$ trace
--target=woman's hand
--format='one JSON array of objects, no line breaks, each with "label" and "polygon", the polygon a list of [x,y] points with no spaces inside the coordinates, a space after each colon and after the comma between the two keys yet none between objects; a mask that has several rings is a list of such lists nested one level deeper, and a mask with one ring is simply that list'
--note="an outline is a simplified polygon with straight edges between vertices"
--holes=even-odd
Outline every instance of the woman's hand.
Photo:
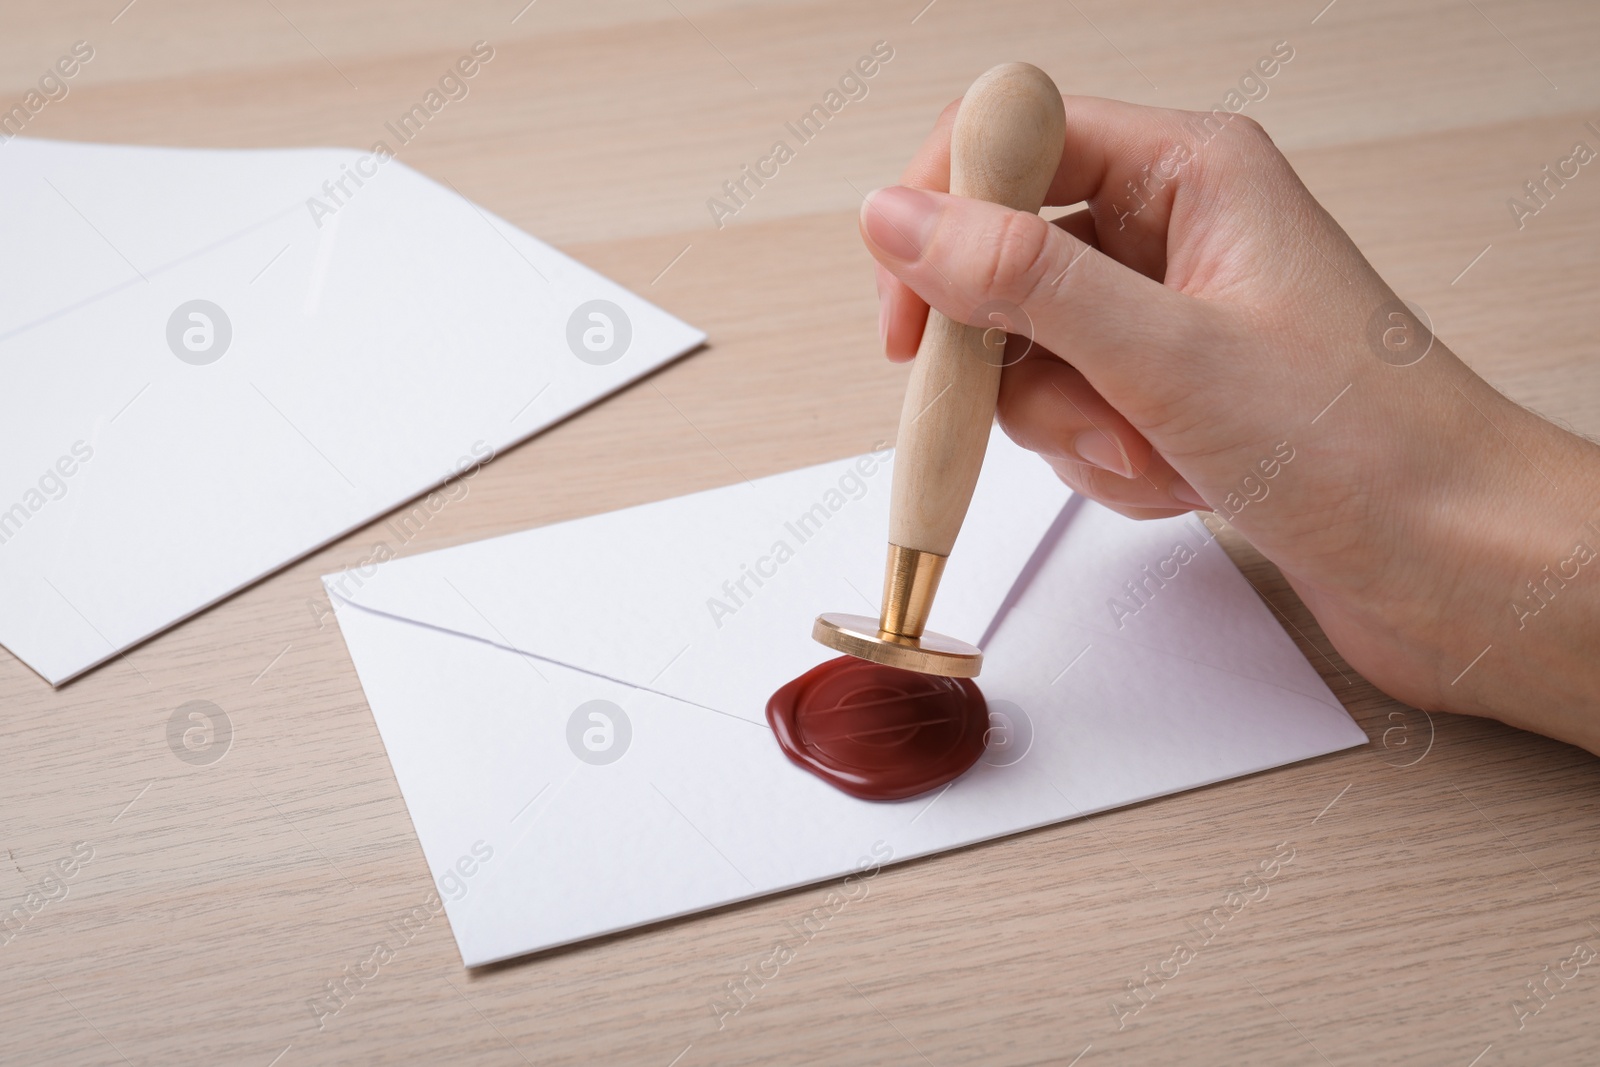
[{"label": "woman's hand", "polygon": [[[862,210],[862,234],[877,261],[885,348],[891,360],[914,356],[929,303],[954,319],[1012,332],[997,411],[1009,436],[1041,455],[1071,487],[1130,517],[1162,517],[1197,508],[1216,510],[1280,568],[1349,663],[1394,697],[1422,707],[1491,715],[1600,750],[1600,561],[1575,562],[1600,551],[1600,448],[1547,423],[1501,396],[1429,333],[1313,198],[1258,124],[1242,116],[1162,110],[1092,98],[1066,97],[1067,139],[1047,205],[1088,204],[1056,222],[948,194],[951,106],[896,187],[874,192]],[[1546,574],[1564,574],[1561,585],[1534,596]]]}]

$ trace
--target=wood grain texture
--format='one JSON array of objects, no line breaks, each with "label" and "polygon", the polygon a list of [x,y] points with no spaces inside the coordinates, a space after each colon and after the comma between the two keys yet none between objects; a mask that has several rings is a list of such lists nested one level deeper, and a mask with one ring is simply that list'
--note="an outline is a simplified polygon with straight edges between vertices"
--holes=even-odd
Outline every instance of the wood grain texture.
[{"label": "wood grain texture", "polygon": [[[897,432],[888,543],[939,556],[949,556],[966,515],[979,474],[994,418],[1004,356],[1006,325],[1023,332],[1015,308],[994,308],[988,321],[1000,325],[966,325],[931,309],[909,377]],[[1066,129],[1060,91],[1043,71],[1025,64],[1007,63],[983,73],[965,93],[950,138],[950,190],[953,194],[1005,205],[1019,211],[1038,213],[1060,162],[1060,153],[1045,146],[1061,143]],[[893,618],[886,604],[881,621]]]},{"label": "wood grain texture", "polygon": [[[306,1002],[362,962],[433,885],[317,576],[388,550],[413,553],[849,455],[893,439],[906,373],[878,358],[872,276],[854,221],[863,193],[894,178],[941,108],[993,63],[1020,58],[1046,69],[1065,90],[1185,107],[1210,106],[1280,39],[1296,54],[1250,108],[1372,260],[1461,356],[1512,396],[1589,434],[1600,432],[1595,292],[1600,291],[1600,172],[1585,171],[1520,230],[1504,203],[1600,119],[1600,6],[1576,0],[1006,2],[673,0],[386,2],[103,0],[30,5],[8,0],[0,14],[0,101],[16,100],[76,40],[92,41],[97,56],[27,128],[37,137],[217,146],[368,145],[477,39],[493,43],[495,60],[399,157],[709,331],[710,347],[495,460],[458,499],[404,537],[381,519],[57,692],[0,654],[5,773],[0,775],[0,910],[10,910],[80,840],[94,857],[0,952],[0,1062],[26,1064],[499,1062],[505,1064],[985,1063],[1478,1064],[1594,1062],[1600,970],[1586,968],[1520,1029],[1511,1002],[1582,942],[1600,944],[1600,779],[1592,756],[1485,721],[1418,713],[1388,701],[1346,667],[1272,568],[1229,534],[1229,552],[1373,741],[1367,748],[886,870],[721,1028],[709,1005],[828,891],[819,886],[474,974],[463,973],[443,917],[428,922],[338,1015],[318,1022]],[[796,158],[719,228],[705,204],[881,39],[895,56]],[[1111,1003],[1280,844],[1294,862],[1120,1029]],[[214,702],[232,720],[232,749],[209,767],[181,763],[166,746],[168,716],[192,699]]]}]

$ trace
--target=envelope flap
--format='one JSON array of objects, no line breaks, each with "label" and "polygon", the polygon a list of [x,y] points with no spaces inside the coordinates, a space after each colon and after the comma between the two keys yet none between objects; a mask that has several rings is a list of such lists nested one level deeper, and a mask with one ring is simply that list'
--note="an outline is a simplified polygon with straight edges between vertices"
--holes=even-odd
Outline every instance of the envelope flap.
[{"label": "envelope flap", "polygon": [[[754,721],[762,721],[766,699],[775,687],[831,655],[810,639],[812,619],[826,609],[876,615],[879,604],[893,457],[888,450],[395,561],[324,578],[331,599],[485,641],[546,660]],[[1070,494],[1043,463],[995,430],[964,530],[951,557],[930,625],[933,629],[974,642],[984,634]]]},{"label": "envelope flap", "polygon": [[[1083,649],[1092,648],[1094,659],[1136,660],[1144,672],[1166,673],[1174,689],[1196,676],[1220,679],[1265,699],[1303,701],[1340,710],[1341,705],[1296,647],[1266,602],[1241,575],[1198,513],[1163,523],[1164,539],[1129,540],[1124,524],[1088,514],[1065,525],[1051,561],[1035,579],[1053,590],[1048,598],[1033,598],[1007,617],[1014,629],[1056,633],[1065,625],[1083,636],[1075,646],[1041,658],[1048,670],[1058,670]],[[1066,561],[1095,559],[1099,566],[1084,570]],[[1264,644],[1275,654],[1263,655]]]},{"label": "envelope flap", "polygon": [[215,150],[73,143],[19,138],[5,142],[6,166],[0,169],[0,193],[11,208],[0,221],[0,241],[11,248],[52,249],[56,254],[0,257],[0,284],[13,299],[0,304],[0,336],[121,286],[142,284],[162,268],[287,213],[308,222],[307,198],[322,194],[320,183],[343,174],[363,153],[333,148]]}]

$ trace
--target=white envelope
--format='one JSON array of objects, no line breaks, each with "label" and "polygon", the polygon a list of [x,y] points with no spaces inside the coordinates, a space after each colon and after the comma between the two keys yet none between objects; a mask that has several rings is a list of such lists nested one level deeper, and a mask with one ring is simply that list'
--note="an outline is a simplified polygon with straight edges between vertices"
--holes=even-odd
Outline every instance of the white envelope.
[{"label": "white envelope", "polygon": [[893,804],[855,800],[787,761],[764,720],[765,700],[779,685],[832,655],[808,636],[819,610],[876,612],[893,460],[888,451],[394,561],[324,580],[467,966],[479,965],[1036,827],[1365,743],[1366,739],[1196,518],[1137,523],[1070,496],[1044,465],[996,432],[930,626],[985,646],[982,685],[994,725],[985,759],[945,789]]},{"label": "white envelope", "polygon": [[0,541],[0,643],[56,685],[698,346],[704,335],[402,164],[343,149],[215,151],[11,140],[0,146]]}]

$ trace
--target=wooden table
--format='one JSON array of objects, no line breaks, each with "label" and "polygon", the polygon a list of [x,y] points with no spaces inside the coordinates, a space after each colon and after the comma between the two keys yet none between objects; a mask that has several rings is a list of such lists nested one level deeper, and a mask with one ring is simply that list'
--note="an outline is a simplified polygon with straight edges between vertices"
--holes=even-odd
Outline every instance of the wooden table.
[{"label": "wooden table", "polygon": [[[888,869],[720,1030],[710,1004],[828,891],[819,886],[469,975],[441,917],[428,924],[320,1031],[308,1002],[369,957],[394,918],[425,900],[431,880],[337,627],[319,622],[320,575],[360,561],[379,543],[413,553],[857,453],[894,434],[904,372],[877,357],[875,290],[854,222],[862,192],[892,181],[942,105],[992,62],[1019,57],[1046,67],[1066,90],[1197,109],[1218,100],[1280,39],[1296,53],[1248,112],[1264,122],[1318,195],[1401,293],[1421,305],[1452,348],[1511,395],[1584,432],[1600,432],[1600,359],[1594,358],[1600,269],[1600,171],[1588,167],[1520,230],[1505,202],[1579,139],[1600,147],[1600,6],[1578,0],[1283,0],[1113,2],[609,0],[312,3],[308,0],[103,0],[30,5],[10,0],[0,18],[0,97],[9,105],[79,39],[95,56],[27,129],[37,137],[208,146],[369,145],[479,39],[495,59],[400,157],[710,332],[711,347],[501,457],[407,543],[376,522],[57,692],[0,654],[5,761],[0,791],[0,911],[14,908],[76,841],[93,852],[69,887],[0,949],[0,1061],[32,1064],[470,1062],[514,1064],[981,1063],[1471,1064],[1596,1062],[1600,961],[1517,1013],[1528,982],[1565,969],[1580,941],[1600,950],[1600,774],[1591,755],[1484,721],[1418,713],[1387,700],[1345,666],[1272,568],[1235,541],[1230,550],[1373,741],[1362,750]],[[719,228],[705,204],[880,40],[894,56],[828,127]],[[1119,1025],[1113,1003],[1280,844],[1294,856],[1269,891]],[[209,766],[178,761],[165,740],[171,710],[190,700],[212,701],[232,722],[231,750]]]}]

